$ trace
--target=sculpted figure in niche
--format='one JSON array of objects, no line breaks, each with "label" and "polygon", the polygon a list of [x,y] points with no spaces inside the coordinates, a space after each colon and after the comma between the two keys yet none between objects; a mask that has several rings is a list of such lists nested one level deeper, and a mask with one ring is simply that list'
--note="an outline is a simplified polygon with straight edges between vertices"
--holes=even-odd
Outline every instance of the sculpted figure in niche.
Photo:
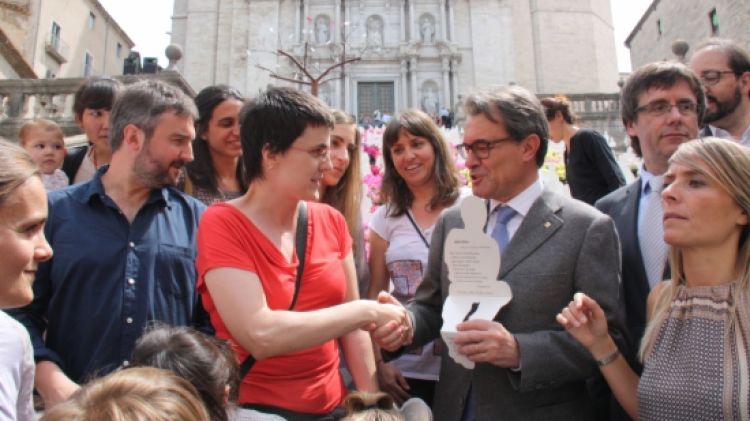
[{"label": "sculpted figure in niche", "polygon": [[428,114],[434,117],[437,115],[438,109],[438,102],[437,97],[433,89],[427,89],[424,94],[422,101],[422,106],[424,111]]},{"label": "sculpted figure in niche", "polygon": [[428,15],[422,18],[420,29],[421,38],[423,43],[433,43],[434,41],[435,29],[432,20]]},{"label": "sculpted figure in niche", "polygon": [[329,21],[327,16],[321,15],[316,18],[315,27],[315,31],[316,39],[317,43],[322,44],[328,42],[330,38],[329,27]]},{"label": "sculpted figure in niche", "polygon": [[367,20],[367,33],[366,42],[367,46],[383,46],[383,34],[382,29],[383,23],[378,17],[374,16],[370,16]]},{"label": "sculpted figure in niche", "polygon": [[457,100],[454,106],[454,111],[453,109],[454,117],[453,122],[459,130],[459,132],[463,132],[464,121],[465,123],[466,117],[463,101],[463,96],[458,94]]}]

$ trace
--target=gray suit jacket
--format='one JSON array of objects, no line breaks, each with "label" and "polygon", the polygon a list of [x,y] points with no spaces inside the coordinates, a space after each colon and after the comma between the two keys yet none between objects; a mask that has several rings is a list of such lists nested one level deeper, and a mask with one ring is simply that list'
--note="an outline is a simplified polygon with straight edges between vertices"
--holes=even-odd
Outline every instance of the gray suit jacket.
[{"label": "gray suit jacket", "polygon": [[[601,304],[608,316],[610,329],[617,341],[621,343],[622,315],[618,310],[620,297],[620,254],[618,238],[611,219],[582,202],[545,190],[533,205],[505,251],[498,279],[508,281],[514,297],[494,318],[516,336],[521,356],[521,370],[516,372],[489,364],[477,364],[474,370],[467,370],[457,364],[444,351],[433,411],[437,420],[460,420],[470,385],[475,398],[477,420],[585,420],[593,418],[591,403],[585,388],[585,379],[599,373],[589,353],[556,322],[555,316],[571,300],[574,293],[580,291],[587,293]],[[451,228],[463,228],[459,207],[452,207],[440,217],[433,232],[427,271],[413,303],[409,305],[415,325],[414,345],[424,344],[440,335],[442,305],[450,289],[447,268],[443,262],[444,242]]]}]

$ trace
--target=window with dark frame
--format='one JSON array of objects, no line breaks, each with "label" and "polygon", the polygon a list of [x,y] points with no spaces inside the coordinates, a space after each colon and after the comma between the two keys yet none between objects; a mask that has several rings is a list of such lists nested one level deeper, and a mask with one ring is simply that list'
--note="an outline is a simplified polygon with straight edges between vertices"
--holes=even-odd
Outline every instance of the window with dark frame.
[{"label": "window with dark frame", "polygon": [[93,56],[88,52],[84,53],[83,74],[84,77],[91,76],[93,73]]},{"label": "window with dark frame", "polygon": [[663,32],[662,23],[661,19],[657,19],[656,23],[657,29],[657,34],[659,38],[661,37]]},{"label": "window with dark frame", "polygon": [[95,28],[96,16],[93,12],[90,12],[88,20],[88,28],[93,30]]},{"label": "window with dark frame", "polygon": [[61,28],[57,23],[53,21],[52,23],[52,27],[50,35],[50,44],[57,52],[60,48],[60,38]]},{"label": "window with dark frame", "polygon": [[711,29],[711,33],[713,37],[719,34],[719,23],[716,8],[713,8],[709,13],[708,15]]}]

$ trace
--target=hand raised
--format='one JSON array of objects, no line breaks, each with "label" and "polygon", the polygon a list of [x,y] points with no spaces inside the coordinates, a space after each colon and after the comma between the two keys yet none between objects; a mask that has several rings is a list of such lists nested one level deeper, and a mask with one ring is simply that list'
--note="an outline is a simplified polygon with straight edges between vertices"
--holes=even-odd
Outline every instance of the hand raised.
[{"label": "hand raised", "polygon": [[586,348],[590,349],[596,344],[605,341],[608,337],[608,327],[606,317],[604,312],[596,301],[584,294],[579,292],[574,295],[573,299],[556,317],[557,322],[561,324],[568,332]]}]

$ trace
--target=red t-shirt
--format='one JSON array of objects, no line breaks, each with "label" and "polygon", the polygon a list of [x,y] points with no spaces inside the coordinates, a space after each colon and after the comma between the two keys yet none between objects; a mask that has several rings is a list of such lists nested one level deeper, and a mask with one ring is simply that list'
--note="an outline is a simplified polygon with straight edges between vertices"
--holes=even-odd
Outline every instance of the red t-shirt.
[{"label": "red t-shirt", "polygon": [[[221,319],[204,282],[204,276],[211,269],[225,267],[241,269],[258,274],[269,308],[276,310],[288,310],[294,292],[297,262],[296,253],[291,263],[287,261],[273,243],[242,213],[233,205],[222,203],[211,206],[203,215],[199,226],[197,267],[198,275],[198,290],[218,337],[230,341],[240,363],[249,353],[235,341]],[[298,412],[321,414],[329,412],[341,403],[347,393],[339,372],[339,357],[337,341],[331,340],[318,346],[289,354],[277,356],[257,361],[240,385],[239,402],[275,406]],[[347,286],[341,261],[350,252],[352,242],[342,215],[328,205],[308,202],[308,235],[305,266],[297,301],[294,311],[308,311],[329,307],[343,302]]]}]

